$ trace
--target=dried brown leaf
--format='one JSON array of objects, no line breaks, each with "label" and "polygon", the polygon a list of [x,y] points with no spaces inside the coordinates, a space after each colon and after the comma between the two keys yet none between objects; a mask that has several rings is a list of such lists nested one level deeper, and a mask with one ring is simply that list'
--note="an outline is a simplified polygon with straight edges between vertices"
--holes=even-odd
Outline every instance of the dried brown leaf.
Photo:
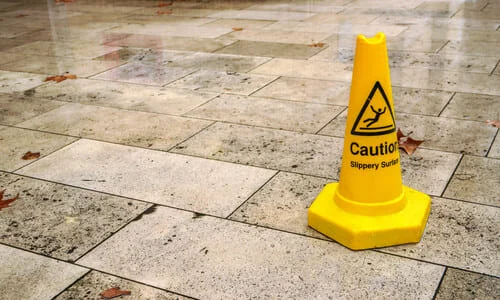
[{"label": "dried brown leaf", "polygon": [[8,207],[8,205],[18,199],[19,195],[18,193],[14,198],[3,200],[3,198],[5,190],[1,190],[3,191],[0,191],[0,210],[2,210],[4,208]]},{"label": "dried brown leaf", "polygon": [[425,141],[421,140],[416,140],[408,136],[404,135],[400,129],[398,129],[397,136],[398,140],[399,148],[405,151],[408,155],[412,155],[419,145]]},{"label": "dried brown leaf", "polygon": [[488,125],[490,125],[497,128],[500,128],[500,120],[487,120],[486,123]]},{"label": "dried brown leaf", "polygon": [[62,75],[50,76],[45,79],[45,81],[56,81],[54,82],[58,83],[67,79],[76,79],[77,77],[76,75],[72,74],[64,74]]},{"label": "dried brown leaf", "polygon": [[120,290],[120,288],[118,287],[114,287],[104,291],[100,294],[103,299],[110,299],[124,295],[130,295],[131,293],[131,291]]},{"label": "dried brown leaf", "polygon": [[19,18],[27,17],[29,15],[25,14],[19,14],[14,17]]},{"label": "dried brown leaf", "polygon": [[169,3],[163,2],[161,3],[160,4],[159,2],[158,7],[165,7],[170,6],[174,3],[172,2],[167,2]]},{"label": "dried brown leaf", "polygon": [[72,0],[55,0],[55,3],[71,3],[74,1]]},{"label": "dried brown leaf", "polygon": [[40,157],[40,152],[33,152],[29,151],[25,153],[22,157],[23,160],[29,160],[36,159]]},{"label": "dried brown leaf", "polygon": [[310,44],[309,47],[318,47],[320,48],[324,46],[325,44],[321,42],[317,42],[317,43]]},{"label": "dried brown leaf", "polygon": [[234,31],[242,31],[243,29],[244,28],[235,27],[231,29]]}]

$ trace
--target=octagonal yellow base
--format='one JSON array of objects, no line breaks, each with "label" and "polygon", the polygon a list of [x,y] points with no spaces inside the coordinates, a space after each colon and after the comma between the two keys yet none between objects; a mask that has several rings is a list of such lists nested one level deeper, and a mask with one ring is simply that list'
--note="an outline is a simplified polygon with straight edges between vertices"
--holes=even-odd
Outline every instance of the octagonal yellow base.
[{"label": "octagonal yellow base", "polygon": [[308,211],[308,222],[309,226],[349,248],[355,250],[375,248],[410,243],[415,243],[419,242],[424,231],[430,210],[431,198],[425,194],[405,186],[403,186],[404,197],[406,197],[406,206],[399,211],[383,215],[377,215],[373,216],[353,213],[344,210],[337,205],[334,199],[336,191],[338,187],[338,183],[331,183],[326,185],[310,207]]}]

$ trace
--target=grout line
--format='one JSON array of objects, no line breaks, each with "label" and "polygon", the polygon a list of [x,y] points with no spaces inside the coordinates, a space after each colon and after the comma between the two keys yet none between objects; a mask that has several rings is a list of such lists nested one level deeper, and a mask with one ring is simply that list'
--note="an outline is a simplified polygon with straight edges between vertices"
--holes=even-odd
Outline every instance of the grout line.
[{"label": "grout line", "polygon": [[464,159],[465,155],[462,154],[458,162],[450,176],[448,180],[439,197],[443,197],[446,191],[454,176],[460,165],[461,164],[463,159]]},{"label": "grout line", "polygon": [[[212,123],[207,125],[207,126],[194,133],[188,137],[177,143],[168,149],[162,152],[172,153],[171,154],[176,152],[170,152],[174,150],[178,147],[178,146],[186,142],[195,136],[206,130],[207,130],[211,127],[212,127],[217,123],[216,121],[212,121]],[[175,153],[177,154],[181,154],[181,153]],[[182,154],[183,155],[185,155],[186,154]],[[187,156],[191,156],[189,155],[187,155]],[[155,149],[150,149],[153,150]]]},{"label": "grout line", "polygon": [[493,76],[493,75],[498,68],[499,68],[500,60],[498,60],[495,66],[489,75],[492,76]]},{"label": "grout line", "polygon": [[[313,134],[317,135],[321,135],[319,133],[325,128],[329,125],[338,117],[345,111],[347,111],[348,107],[344,107],[341,111],[334,116],[334,117],[318,130]],[[323,135],[326,136],[330,136],[328,135]]]},{"label": "grout line", "polygon": [[441,114],[445,111],[447,107],[455,96],[456,96],[457,92],[453,92],[453,93],[446,103],[436,117],[441,117]]},{"label": "grout line", "polygon": [[51,300],[54,300],[59,296],[72,287],[85,277],[92,272],[92,269],[86,268],[89,270],[86,272],[85,273],[70,284],[65,287],[62,291],[58,293],[53,297],[52,296]]},{"label": "grout line", "polygon": [[485,158],[494,159],[489,157],[488,156],[490,153],[492,149],[495,142],[495,141],[499,141],[500,143],[499,133],[498,129],[497,132],[490,145],[487,152],[486,152],[484,156]]},{"label": "grout line", "polygon": [[435,300],[437,296],[442,284],[448,270],[448,267],[446,267],[443,273],[436,289],[433,297],[432,300]]},{"label": "grout line", "polygon": [[[270,81],[264,85],[256,89],[247,95],[248,97],[252,96],[256,93],[269,86],[276,82],[284,76],[269,75],[272,76],[276,76],[276,78]],[[285,99],[280,99],[283,100],[287,100]],[[271,60],[274,59],[273,57]],[[291,101],[293,100],[288,100]]]},{"label": "grout line", "polygon": [[257,189],[244,201],[225,218],[224,219],[230,220],[231,216],[237,212],[240,208],[252,198],[259,192],[281,172],[282,171],[278,171],[272,176]]},{"label": "grout line", "polygon": [[443,45],[434,52],[434,54],[437,54],[443,49],[450,43],[450,40],[447,40]]}]

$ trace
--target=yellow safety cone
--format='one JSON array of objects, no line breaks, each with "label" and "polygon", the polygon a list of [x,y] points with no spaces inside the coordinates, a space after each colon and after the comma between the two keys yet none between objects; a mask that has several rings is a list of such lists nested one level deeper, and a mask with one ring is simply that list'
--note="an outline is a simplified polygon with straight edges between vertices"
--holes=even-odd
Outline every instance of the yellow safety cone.
[{"label": "yellow safety cone", "polygon": [[310,207],[308,211],[308,224],[313,228],[347,247],[355,250],[418,242],[421,238],[430,212],[431,198],[427,195],[403,185],[402,180],[391,85],[385,35],[379,32],[374,38],[367,38],[360,34],[357,39],[345,135],[341,170],[339,183],[327,184]]}]

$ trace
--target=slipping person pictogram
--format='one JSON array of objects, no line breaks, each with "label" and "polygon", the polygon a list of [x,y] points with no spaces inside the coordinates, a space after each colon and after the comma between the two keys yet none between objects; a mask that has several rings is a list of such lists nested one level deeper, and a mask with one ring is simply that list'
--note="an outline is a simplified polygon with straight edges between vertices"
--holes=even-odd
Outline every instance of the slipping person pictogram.
[{"label": "slipping person pictogram", "polygon": [[385,113],[386,112],[386,108],[385,106],[383,110],[380,108],[377,110],[376,111],[372,105],[370,105],[371,110],[375,113],[375,117],[373,118],[369,118],[364,120],[363,123],[369,122],[367,125],[366,123],[366,127],[369,127],[375,123],[379,121],[381,115]]}]

